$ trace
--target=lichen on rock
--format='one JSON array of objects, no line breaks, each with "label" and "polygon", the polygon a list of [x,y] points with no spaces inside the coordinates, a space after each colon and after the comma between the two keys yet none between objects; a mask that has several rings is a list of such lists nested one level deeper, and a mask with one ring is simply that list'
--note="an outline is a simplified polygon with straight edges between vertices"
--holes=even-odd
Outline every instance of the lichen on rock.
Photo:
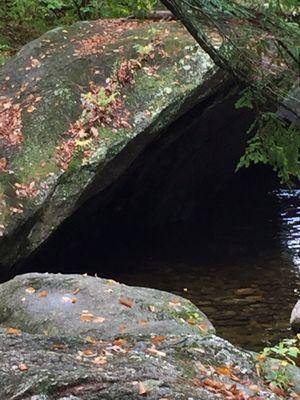
[{"label": "lichen on rock", "polygon": [[[105,187],[121,175],[159,132],[182,113],[185,101],[207,79],[206,75],[213,67],[212,61],[199,47],[180,24],[173,22],[161,22],[157,23],[113,20],[112,21],[80,22],[66,29],[59,28],[49,32],[27,45],[0,69],[0,107],[4,108],[0,118],[0,241],[1,269],[7,268],[32,252],[77,208],[78,199],[85,196],[95,180],[99,181],[104,167],[118,155],[136,136],[142,136],[141,143],[134,153],[127,156],[119,169],[113,172],[110,182],[106,182]],[[192,107],[197,100],[196,95],[188,106]],[[18,245],[15,235],[18,230]],[[105,188],[100,186],[98,192]]]}]

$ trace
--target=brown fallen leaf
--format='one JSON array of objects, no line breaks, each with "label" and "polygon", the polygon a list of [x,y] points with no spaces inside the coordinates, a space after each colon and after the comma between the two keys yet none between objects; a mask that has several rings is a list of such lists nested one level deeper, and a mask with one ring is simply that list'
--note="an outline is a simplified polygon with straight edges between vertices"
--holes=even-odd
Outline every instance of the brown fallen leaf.
[{"label": "brown fallen leaf", "polygon": [[7,159],[3,157],[4,158],[0,158],[0,172],[6,171],[8,163]]},{"label": "brown fallen leaf", "polygon": [[103,365],[107,364],[107,360],[106,357],[104,357],[98,356],[100,357],[96,357],[93,361],[92,360],[93,364],[99,365]]},{"label": "brown fallen leaf", "polygon": [[173,298],[169,303],[169,305],[181,305],[181,303],[179,299],[180,298]]},{"label": "brown fallen leaf", "polygon": [[41,66],[41,62],[37,59],[32,59],[31,62],[31,67],[34,68],[39,67]]},{"label": "brown fallen leaf", "polygon": [[138,382],[138,391],[139,395],[144,396],[146,396],[148,392],[148,391],[143,383],[144,382]]},{"label": "brown fallen leaf", "polygon": [[119,338],[120,339],[116,339],[113,341],[113,345],[116,346],[122,347],[127,344],[127,341],[125,339]]},{"label": "brown fallen leaf", "polygon": [[55,350],[61,350],[66,348],[66,345],[65,345],[61,343],[54,343],[52,347],[54,351]]},{"label": "brown fallen leaf", "polygon": [[198,327],[201,331],[206,333],[208,330],[208,325],[204,323],[197,325]]},{"label": "brown fallen leaf", "polygon": [[9,327],[11,328],[7,328],[6,330],[6,334],[15,335],[19,335],[21,334],[21,330],[18,330],[20,329]]},{"label": "brown fallen leaf", "polygon": [[40,298],[44,298],[48,296],[48,292],[45,290],[40,292],[39,291],[38,296]]},{"label": "brown fallen leaf", "polygon": [[129,308],[131,308],[133,306],[133,302],[130,300],[126,298],[120,298],[119,301],[119,303]]},{"label": "brown fallen leaf", "polygon": [[161,335],[158,335],[154,337],[151,340],[151,342],[155,345],[157,345],[163,342],[164,340],[165,342],[166,337]]},{"label": "brown fallen leaf", "polygon": [[154,345],[152,347],[147,349],[147,352],[151,354],[156,355],[163,357],[167,356],[166,355],[166,353],[161,351],[157,350]]},{"label": "brown fallen leaf", "polygon": [[28,107],[27,110],[28,113],[31,113],[36,110],[36,107],[32,105]]},{"label": "brown fallen leaf", "polygon": [[138,320],[138,324],[141,325],[145,325],[149,322],[147,320],[141,319],[142,320]]},{"label": "brown fallen leaf", "polygon": [[21,363],[18,365],[18,369],[23,372],[29,371],[28,370],[29,368],[28,367],[25,363]]},{"label": "brown fallen leaf", "polygon": [[94,315],[93,314],[88,312],[83,312],[85,313],[82,313],[80,317],[81,321],[86,322],[88,322],[93,321],[94,317]]},{"label": "brown fallen leaf", "polygon": [[97,353],[96,353],[91,349],[87,348],[89,349],[84,349],[84,350],[80,352],[79,351],[80,355],[84,355],[86,357],[93,357],[97,355]]}]

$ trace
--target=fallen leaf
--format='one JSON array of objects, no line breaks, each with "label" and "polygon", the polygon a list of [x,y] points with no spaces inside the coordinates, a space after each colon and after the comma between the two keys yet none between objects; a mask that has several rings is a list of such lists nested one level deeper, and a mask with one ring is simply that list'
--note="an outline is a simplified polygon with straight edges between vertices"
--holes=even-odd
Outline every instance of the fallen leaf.
[{"label": "fallen leaf", "polygon": [[48,293],[45,289],[43,292],[42,290],[39,294],[38,292],[38,297],[40,298],[44,298],[48,296]]},{"label": "fallen leaf", "polygon": [[54,343],[52,347],[54,350],[58,350],[65,349],[66,347],[66,345],[59,343]]},{"label": "fallen leaf", "polygon": [[107,364],[107,360],[106,357],[104,357],[98,356],[100,357],[96,357],[93,361],[92,360],[93,364],[99,365],[103,365]]},{"label": "fallen leaf", "polygon": [[24,363],[20,363],[18,366],[19,370],[23,372],[29,371],[28,370],[28,366]]},{"label": "fallen leaf", "polygon": [[92,344],[96,344],[97,342],[97,340],[90,336],[87,336],[85,339],[86,342]]},{"label": "fallen leaf", "polygon": [[28,107],[27,110],[28,113],[31,113],[36,110],[36,107],[32,105]]},{"label": "fallen leaf", "polygon": [[88,322],[93,321],[94,317],[95,316],[91,313],[85,312],[87,313],[82,313],[80,317],[81,321],[86,322]]},{"label": "fallen leaf", "polygon": [[164,341],[165,341],[166,337],[161,335],[158,335],[154,337],[151,340],[151,342],[155,345],[157,345]]},{"label": "fallen leaf", "polygon": [[230,367],[226,366],[221,366],[223,367],[217,367],[215,368],[216,372],[220,375],[228,376],[230,377],[232,372]]},{"label": "fallen leaf", "polygon": [[147,349],[147,352],[151,354],[157,355],[163,357],[167,356],[166,355],[166,353],[158,350],[154,347],[156,346],[152,346],[152,347]]},{"label": "fallen leaf", "polygon": [[201,331],[206,333],[208,330],[208,325],[204,323],[197,325],[198,327]]},{"label": "fallen leaf", "polygon": [[17,329],[18,328],[14,328],[10,327],[12,328],[7,328],[6,330],[6,334],[15,335],[19,335],[21,334],[21,330]]},{"label": "fallen leaf", "polygon": [[36,291],[36,289],[32,287],[29,287],[25,289],[26,293],[31,294],[35,293]]},{"label": "fallen leaf", "polygon": [[146,320],[142,319],[138,321],[138,324],[141,325],[145,325],[149,322]]},{"label": "fallen leaf", "polygon": [[127,341],[125,339],[119,338],[120,339],[116,339],[113,341],[113,345],[116,346],[122,347],[123,346],[127,344]]},{"label": "fallen leaf", "polygon": [[149,310],[152,312],[156,312],[156,307],[152,305],[149,305]]},{"label": "fallen leaf", "polygon": [[139,395],[143,396],[147,395],[148,391],[143,383],[144,382],[139,382],[138,385],[138,389]]},{"label": "fallen leaf", "polygon": [[6,171],[8,163],[7,159],[3,157],[4,158],[0,158],[0,172]]},{"label": "fallen leaf", "polygon": [[124,298],[120,298],[119,301],[119,303],[129,308],[131,308],[133,306],[133,302],[131,300]]},{"label": "fallen leaf", "polygon": [[93,357],[98,353],[96,353],[91,349],[86,349],[81,352],[80,353],[80,354],[85,356],[86,357]]},{"label": "fallen leaf", "polygon": [[62,299],[63,302],[66,303],[71,303],[73,304],[77,302],[77,298],[74,297],[72,298],[65,296],[63,296]]},{"label": "fallen leaf", "polygon": [[41,66],[41,62],[37,59],[32,59],[31,62],[31,67],[34,68],[39,67]]},{"label": "fallen leaf", "polygon": [[73,295],[77,295],[80,291],[80,289],[78,288],[73,291]]},{"label": "fallen leaf", "polygon": [[105,320],[105,318],[98,316],[99,317],[94,317],[93,322],[94,323],[103,323]]}]

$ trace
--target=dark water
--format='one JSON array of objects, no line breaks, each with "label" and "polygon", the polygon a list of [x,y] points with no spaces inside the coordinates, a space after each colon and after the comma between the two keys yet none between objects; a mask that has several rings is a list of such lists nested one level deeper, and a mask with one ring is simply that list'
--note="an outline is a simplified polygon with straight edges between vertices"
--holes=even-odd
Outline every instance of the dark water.
[{"label": "dark water", "polygon": [[250,181],[242,183],[220,196],[210,209],[205,210],[190,224],[173,228],[164,237],[132,250],[121,258],[112,262],[107,272],[101,274],[132,285],[146,286],[170,291],[188,298],[206,313],[217,329],[218,334],[234,343],[253,350],[258,350],[290,335],[289,326],[290,313],[300,293],[300,189],[277,188],[276,185]]},{"label": "dark water", "polygon": [[[68,235],[64,235],[58,240],[62,242],[62,251],[55,251],[55,246],[50,247],[48,254],[42,253],[36,261],[41,270],[88,273],[110,278],[132,285],[152,287],[172,292],[188,298],[206,313],[217,329],[217,333],[235,344],[254,350],[258,350],[291,334],[289,330],[289,319],[292,308],[300,295],[300,188],[281,188],[268,173],[255,174],[245,174],[235,180],[227,190],[205,207],[200,207],[197,214],[190,223],[174,226],[162,234],[154,233],[143,240],[132,241],[134,234],[128,226],[118,236],[118,227],[113,228],[113,238],[103,242],[103,235],[93,231],[89,225],[83,229],[78,226],[75,236],[78,240],[69,240],[71,247],[66,251]],[[34,261],[29,268],[36,270]]]}]

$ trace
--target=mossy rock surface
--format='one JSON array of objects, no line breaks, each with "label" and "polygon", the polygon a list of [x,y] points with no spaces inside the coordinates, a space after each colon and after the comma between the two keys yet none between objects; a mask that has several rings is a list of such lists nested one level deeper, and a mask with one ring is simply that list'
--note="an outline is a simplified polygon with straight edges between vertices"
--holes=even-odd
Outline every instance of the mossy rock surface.
[{"label": "mossy rock surface", "polygon": [[[200,90],[213,74],[214,66],[210,58],[204,53],[181,25],[176,22],[103,21],[81,22],[65,29],[61,28],[49,32],[27,45],[0,69],[0,106],[3,112],[0,122],[0,254],[2,272],[34,251],[69,216],[89,197],[100,192],[122,175],[139,154],[172,122],[201,99],[215,92],[215,83]],[[91,91],[91,81],[97,87],[105,87],[123,61],[140,59],[144,55],[143,64],[134,70],[132,80],[118,89],[117,94],[122,101],[129,123],[119,128],[107,123],[96,127],[100,136],[93,143],[90,154],[83,159],[82,152],[83,143],[78,144],[67,167],[63,169],[58,160],[58,149],[65,145],[70,138],[68,131],[71,125],[82,116],[83,95]],[[149,47],[154,46],[153,51],[148,58]]]},{"label": "mossy rock surface", "polygon": [[227,399],[231,390],[244,395],[244,398],[277,399],[276,395],[267,388],[258,375],[252,354],[236,348],[226,341],[214,335],[214,329],[203,313],[185,299],[158,290],[130,287],[99,278],[74,275],[69,276],[49,274],[27,274],[16,278],[0,286],[0,396],[2,400],[60,400],[141,399],[145,397],[153,400],[162,399]]}]

